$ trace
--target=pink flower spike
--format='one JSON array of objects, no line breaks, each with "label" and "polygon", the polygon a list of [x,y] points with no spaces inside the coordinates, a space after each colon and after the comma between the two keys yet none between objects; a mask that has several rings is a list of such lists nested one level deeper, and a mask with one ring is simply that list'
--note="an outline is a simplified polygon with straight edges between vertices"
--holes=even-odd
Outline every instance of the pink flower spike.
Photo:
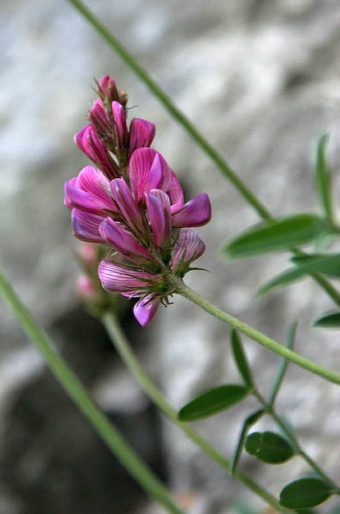
[{"label": "pink flower spike", "polygon": [[129,158],[137,148],[146,147],[150,147],[155,135],[155,125],[147,120],[135,118],[131,121],[130,128],[130,135]]},{"label": "pink flower spike", "polygon": [[131,229],[138,228],[142,228],[143,222],[141,213],[138,208],[137,204],[128,186],[123,178],[118,178],[110,181],[110,186],[113,198],[117,205],[118,210],[123,214],[126,223]]},{"label": "pink flower spike", "polygon": [[144,271],[134,270],[120,264],[105,260],[100,262],[98,269],[98,274],[103,287],[107,291],[125,294],[128,293],[129,297],[145,295],[148,291],[149,284],[151,283],[154,278],[153,274]]},{"label": "pink flower spike", "polygon": [[134,196],[137,200],[144,199],[144,193],[153,189],[160,189],[164,191],[168,191],[171,180],[171,170],[163,157],[156,150],[149,148],[139,148],[132,153],[129,165],[129,174],[131,189]]},{"label": "pink flower spike", "polygon": [[121,225],[110,218],[108,218],[102,222],[99,228],[99,232],[103,239],[119,253],[128,259],[138,264],[143,262],[146,259],[150,259],[150,256],[146,249],[139,245],[128,231]]},{"label": "pink flower spike", "polygon": [[191,262],[199,258],[203,254],[205,250],[205,246],[203,242],[199,237],[197,233],[194,229],[190,228],[184,228],[180,230],[175,249],[173,256],[173,271],[177,272],[182,270],[184,275],[189,269]]},{"label": "pink flower spike", "polygon": [[145,194],[148,218],[152,227],[154,240],[155,245],[160,248],[168,248],[171,243],[171,225],[170,202],[168,195],[160,190],[154,189]]},{"label": "pink flower spike", "polygon": [[210,221],[211,217],[211,206],[209,198],[206,193],[201,193],[193,198],[188,202],[182,206],[179,210],[172,208],[172,222],[174,227],[196,227],[204,225]]},{"label": "pink flower spike", "polygon": [[161,302],[160,298],[156,297],[151,294],[145,297],[140,299],[134,306],[133,311],[135,317],[141,326],[145,327],[149,325],[153,318]]},{"label": "pink flower spike", "polygon": [[99,227],[103,220],[103,217],[76,209],[72,210],[71,218],[72,226],[74,234],[77,238],[83,241],[94,243],[99,243],[103,245],[104,241],[99,232]]}]

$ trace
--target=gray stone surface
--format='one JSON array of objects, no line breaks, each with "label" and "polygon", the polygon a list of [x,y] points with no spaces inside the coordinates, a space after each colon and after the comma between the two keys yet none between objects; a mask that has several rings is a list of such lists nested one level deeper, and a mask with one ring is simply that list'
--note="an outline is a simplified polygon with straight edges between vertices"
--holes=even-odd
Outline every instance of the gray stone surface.
[{"label": "gray stone surface", "polygon": [[[83,359],[81,343],[74,344],[72,323],[89,323],[77,313],[73,288],[76,270],[68,211],[62,206],[63,182],[76,174],[86,162],[71,142],[74,133],[84,124],[86,111],[94,98],[93,78],[110,73],[129,94],[133,115],[155,121],[158,133],[154,144],[180,176],[190,195],[207,191],[213,203],[213,221],[199,231],[208,248],[199,265],[211,271],[193,273],[187,280],[196,290],[250,324],[282,342],[291,320],[299,320],[297,347],[304,355],[339,370],[338,336],[310,329],[310,322],[332,305],[310,280],[255,302],[256,288],[286,265],[283,257],[226,264],[218,254],[220,243],[259,218],[130,72],[66,2],[16,1],[0,3],[0,63],[2,74],[0,89],[1,208],[0,263],[33,313],[55,337],[85,381],[90,385],[110,412],[123,413],[119,401],[107,404],[110,388],[126,387],[126,375],[115,383],[104,378],[117,363],[102,348],[97,355],[90,341]],[[317,209],[311,171],[312,153],[317,136],[324,131],[331,131],[330,153],[335,174],[335,201],[338,197],[339,137],[340,6],[338,0],[222,0],[183,2],[179,0],[138,0],[109,2],[101,0],[89,4],[216,147],[275,216],[300,210]],[[46,512],[42,497],[60,493],[41,480],[47,468],[52,470],[47,482],[53,484],[53,469],[65,469],[46,457],[60,451],[60,440],[73,450],[72,438],[58,430],[48,438],[51,419],[42,413],[57,404],[60,423],[69,435],[75,425],[82,436],[81,455],[95,442],[85,426],[75,422],[74,412],[54,385],[43,396],[36,384],[50,383],[39,357],[34,354],[9,311],[1,303],[0,346],[1,358],[0,414],[10,428],[16,420],[22,434],[20,452],[12,454],[13,472],[0,486],[1,510],[4,514],[35,514]],[[178,297],[172,307],[160,310],[150,329],[133,337],[142,338],[151,358],[147,364],[170,400],[176,408],[205,388],[237,377],[229,356],[229,329]],[[339,389],[292,367],[277,405],[293,422],[310,452],[336,477],[340,474],[337,456]],[[170,484],[176,492],[190,491],[198,497],[192,513],[219,514],[228,512],[229,499],[237,486],[171,427],[164,424],[164,443]],[[230,457],[246,407],[198,425],[204,433]],[[247,341],[247,352],[265,392],[277,362],[277,358]],[[277,492],[284,481],[283,470],[261,467],[255,473]],[[10,462],[10,432],[1,430],[2,462]],[[36,446],[28,425],[37,415],[41,426]],[[75,499],[54,512],[85,512]],[[255,470],[252,459],[244,457],[243,469]],[[31,397],[34,415],[23,408]],[[77,464],[71,478],[77,483]],[[296,461],[295,473],[303,469]]]}]

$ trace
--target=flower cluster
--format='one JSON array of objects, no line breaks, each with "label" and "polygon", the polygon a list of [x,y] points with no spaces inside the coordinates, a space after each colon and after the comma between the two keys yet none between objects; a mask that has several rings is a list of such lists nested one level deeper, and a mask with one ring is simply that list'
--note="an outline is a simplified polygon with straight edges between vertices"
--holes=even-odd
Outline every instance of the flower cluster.
[{"label": "flower cluster", "polygon": [[203,254],[205,247],[194,228],[206,224],[211,218],[211,206],[208,196],[203,192],[185,203],[183,192],[174,172],[160,153],[150,147],[155,134],[155,126],[147,120],[135,118],[127,126],[127,94],[118,91],[114,80],[105,75],[98,83],[98,97],[89,113],[89,123],[76,134],[75,143],[93,162],[95,166],[86,166],[78,175],[65,184],[65,203],[72,211],[72,225],[75,236],[84,241],[108,245],[110,249],[108,257],[100,262],[98,272],[103,289],[132,298],[140,298],[134,307],[134,315],[143,327],[149,324],[160,303],[168,304],[168,298],[173,292],[168,279],[170,272],[181,278],[189,271],[191,263]]}]

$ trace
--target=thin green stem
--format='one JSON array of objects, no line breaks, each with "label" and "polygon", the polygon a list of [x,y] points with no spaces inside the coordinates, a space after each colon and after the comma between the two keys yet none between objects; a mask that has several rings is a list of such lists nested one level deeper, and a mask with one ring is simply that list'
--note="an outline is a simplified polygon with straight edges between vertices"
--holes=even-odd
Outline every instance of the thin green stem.
[{"label": "thin green stem", "polygon": [[80,382],[66,363],[56,350],[48,337],[38,325],[32,316],[19,299],[11,286],[0,272],[0,292],[7,303],[12,310],[21,326],[27,335],[31,339],[43,356],[46,362],[57,379],[67,393],[92,426],[95,431],[121,463],[148,494],[162,505],[170,514],[184,514],[183,510],[174,502],[161,482],[149,469],[137,455],[112,424],[96,405]]},{"label": "thin green stem", "polygon": [[[133,351],[120,327],[119,323],[113,314],[108,312],[102,316],[102,321],[118,353],[127,367],[133,375],[138,383],[149,397],[160,409],[167,417],[171,421],[176,425],[212,459],[228,471],[229,475],[231,472],[230,462],[203,438],[189,425],[179,421],[176,411],[170,406],[160,391],[153,383],[140,365],[135,356]],[[237,469],[233,476],[236,478],[253,492],[260,497],[275,509],[280,512],[287,514],[291,511],[282,507],[274,497],[246,475]]]},{"label": "thin green stem", "polygon": [[268,415],[272,417],[291,443],[293,447],[295,452],[309,464],[314,471],[330,485],[336,494],[340,494],[340,489],[335,483],[322,469],[303,449],[300,445],[295,435],[287,426],[280,416],[276,412],[274,407],[269,403],[265,399],[258,391],[259,390],[255,389],[253,391],[254,396],[258,399]]},{"label": "thin green stem", "polygon": [[173,286],[175,291],[200,307],[211,315],[227,324],[275,353],[284,357],[290,361],[316,375],[336,384],[340,384],[340,374],[323,367],[293,351],[285,347],[279,343],[246,324],[225,312],[218,307],[212,304],[196,292],[190,288],[181,280],[173,275],[168,275],[169,283]]}]

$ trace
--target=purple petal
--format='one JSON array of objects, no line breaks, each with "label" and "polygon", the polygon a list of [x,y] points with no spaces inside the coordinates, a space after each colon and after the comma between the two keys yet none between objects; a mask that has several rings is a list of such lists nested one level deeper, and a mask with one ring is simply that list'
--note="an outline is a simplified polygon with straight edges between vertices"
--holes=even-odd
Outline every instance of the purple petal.
[{"label": "purple petal", "polygon": [[113,117],[115,128],[115,132],[118,140],[118,144],[117,146],[121,147],[125,147],[127,144],[127,138],[128,134],[127,130],[125,113],[123,108],[121,104],[116,101],[112,101],[112,109]]},{"label": "purple petal", "polygon": [[109,244],[118,252],[124,256],[137,264],[150,258],[150,256],[146,249],[139,245],[128,231],[121,225],[110,218],[105,219],[99,227],[99,232],[103,239]]},{"label": "purple petal", "polygon": [[143,296],[148,290],[148,285],[155,276],[147,272],[132,269],[114,262],[104,260],[100,262],[98,269],[98,274],[102,284],[103,288],[111,292],[123,293],[130,293],[129,296]]},{"label": "purple petal", "polygon": [[171,180],[168,192],[172,206],[171,207],[171,212],[177,212],[177,210],[183,206],[184,202],[184,197],[182,188],[173,170],[171,170]]},{"label": "purple petal", "polygon": [[102,101],[99,97],[95,101],[92,108],[90,109],[89,116],[90,120],[95,127],[105,132],[108,128],[110,124]]},{"label": "purple petal", "polygon": [[135,317],[141,326],[145,327],[149,325],[155,314],[160,304],[160,298],[154,298],[152,294],[140,299],[134,306],[133,311]]},{"label": "purple petal", "polygon": [[[173,256],[173,270],[175,271],[184,263],[189,263],[199,258],[203,254],[205,250],[205,246],[195,230],[191,228],[184,228],[180,230],[175,249]],[[186,270],[189,267],[185,266]]]},{"label": "purple petal", "polygon": [[137,200],[144,199],[144,193],[153,189],[160,189],[166,191],[169,189],[171,178],[171,171],[168,165],[162,156],[152,148],[139,148],[132,153],[129,165],[129,173],[131,188],[133,194]]},{"label": "purple petal", "polygon": [[100,171],[91,166],[87,166],[81,171],[76,179],[65,183],[65,201],[66,205],[71,205],[82,210],[96,214],[99,214],[106,210],[115,211],[115,206],[110,196],[109,182]]},{"label": "purple petal", "polygon": [[171,242],[171,225],[170,202],[168,195],[160,190],[154,189],[145,194],[148,217],[152,227],[155,245],[160,248],[168,248]]},{"label": "purple petal", "polygon": [[110,186],[113,198],[117,205],[118,210],[122,213],[128,226],[132,229],[137,227],[138,228],[142,228],[143,224],[142,215],[134,198],[128,186],[123,178],[118,178],[110,181]]},{"label": "purple petal", "polygon": [[91,125],[85,125],[74,137],[74,141],[78,148],[84,153],[92,160],[93,160],[93,153],[89,146],[88,141],[88,134],[90,129],[92,129],[93,130]]},{"label": "purple petal", "polygon": [[91,213],[85,212],[79,210],[74,208],[71,215],[72,225],[73,231],[76,237],[82,240],[87,242],[98,243],[105,243],[99,232],[99,227],[103,220],[103,217]]},{"label": "purple petal", "polygon": [[154,139],[155,133],[155,125],[152,123],[146,120],[135,118],[131,121],[130,128],[130,135],[129,156],[138,148],[145,147],[149,147]]},{"label": "purple petal", "polygon": [[110,98],[113,91],[116,91],[116,85],[114,79],[111,79],[110,76],[106,75],[100,79],[98,84],[100,89],[103,94],[109,98]]},{"label": "purple petal", "polygon": [[172,209],[172,221],[174,227],[196,227],[201,226],[209,222],[211,218],[211,206],[209,198],[206,192],[198,195],[193,198],[188,202],[181,207],[177,212],[173,212],[176,209]]}]

